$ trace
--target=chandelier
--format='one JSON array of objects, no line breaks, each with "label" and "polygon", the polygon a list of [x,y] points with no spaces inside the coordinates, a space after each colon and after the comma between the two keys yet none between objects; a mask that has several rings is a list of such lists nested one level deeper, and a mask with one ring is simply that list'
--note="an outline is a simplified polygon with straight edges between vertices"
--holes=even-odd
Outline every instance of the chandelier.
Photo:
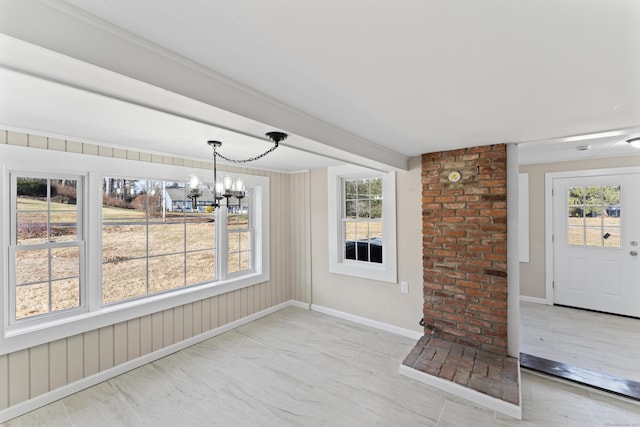
[{"label": "chandelier", "polygon": [[[285,140],[288,136],[286,133],[274,131],[264,134],[274,145],[262,154],[246,159],[232,159],[223,155],[217,151],[222,146],[222,142],[213,140],[207,141],[207,144],[213,149],[214,169],[214,186],[212,207],[217,208],[221,206],[220,202],[224,199],[226,207],[230,207],[229,199],[233,197],[237,199],[239,205],[242,198],[246,197],[246,192],[244,184],[242,180],[228,175],[219,180],[217,172],[217,159],[218,157],[231,163],[242,164],[252,162],[264,157],[278,148],[280,142]],[[192,204],[197,210],[197,199],[203,195],[203,183],[199,176],[195,175],[190,175],[187,191],[187,197],[192,200]]]}]

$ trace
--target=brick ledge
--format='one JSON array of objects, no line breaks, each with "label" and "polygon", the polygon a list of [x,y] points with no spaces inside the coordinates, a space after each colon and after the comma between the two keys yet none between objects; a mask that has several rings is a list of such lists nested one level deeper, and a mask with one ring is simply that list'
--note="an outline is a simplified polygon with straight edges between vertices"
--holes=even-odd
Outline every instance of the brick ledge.
[{"label": "brick ledge", "polygon": [[423,372],[405,365],[401,364],[399,368],[399,373],[420,382],[439,389],[489,409],[514,418],[518,420],[522,420],[522,407],[490,396],[472,389],[455,383]]}]

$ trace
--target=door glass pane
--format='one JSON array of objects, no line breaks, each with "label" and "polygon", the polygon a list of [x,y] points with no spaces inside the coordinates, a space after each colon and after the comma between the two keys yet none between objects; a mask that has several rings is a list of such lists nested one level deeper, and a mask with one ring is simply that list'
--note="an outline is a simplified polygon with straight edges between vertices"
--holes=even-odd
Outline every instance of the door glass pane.
[{"label": "door glass pane", "polygon": [[590,227],[586,227],[585,231],[586,245],[588,247],[602,247],[603,245],[602,239],[601,228]]},{"label": "door glass pane", "polygon": [[580,226],[579,227],[569,226],[568,229],[568,244],[570,245],[585,246],[584,227]]},{"label": "door glass pane", "polygon": [[604,227],[603,241],[604,247],[621,248],[621,244],[620,227]]},{"label": "door glass pane", "polygon": [[584,204],[584,187],[570,187],[568,190],[568,202],[569,206],[580,206]]},{"label": "door glass pane", "polygon": [[602,186],[588,186],[590,187],[585,187],[584,191],[585,195],[585,205],[590,206],[597,205],[601,205],[602,195]]},{"label": "door glass pane", "polygon": [[575,246],[621,248],[621,186],[603,186],[569,187],[568,192],[568,230],[567,244]]},{"label": "door glass pane", "polygon": [[621,201],[621,186],[603,186],[603,196],[604,204],[610,206],[619,206]]}]

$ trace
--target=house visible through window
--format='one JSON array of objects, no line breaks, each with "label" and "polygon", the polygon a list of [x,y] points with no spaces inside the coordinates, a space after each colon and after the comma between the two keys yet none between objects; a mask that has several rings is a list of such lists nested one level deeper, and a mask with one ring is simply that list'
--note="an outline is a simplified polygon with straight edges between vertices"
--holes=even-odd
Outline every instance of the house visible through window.
[{"label": "house visible through window", "polygon": [[[240,200],[231,196],[228,209],[223,198],[221,208],[215,208],[211,182],[198,192],[184,190],[194,168],[71,153],[0,146],[2,169],[0,184],[10,203],[0,205],[7,232],[0,234],[6,256],[0,267],[8,285],[0,306],[0,345],[10,352],[113,324],[113,318],[128,320],[255,285],[269,280],[269,177],[241,174],[248,193]],[[57,165],[61,165],[65,172],[55,172]]]},{"label": "house visible through window", "polygon": [[103,190],[102,221],[102,301],[106,304],[159,292],[215,280],[215,226],[213,209],[202,205],[200,210],[195,206],[203,204],[207,200],[186,200],[185,183],[140,180],[104,177]]}]

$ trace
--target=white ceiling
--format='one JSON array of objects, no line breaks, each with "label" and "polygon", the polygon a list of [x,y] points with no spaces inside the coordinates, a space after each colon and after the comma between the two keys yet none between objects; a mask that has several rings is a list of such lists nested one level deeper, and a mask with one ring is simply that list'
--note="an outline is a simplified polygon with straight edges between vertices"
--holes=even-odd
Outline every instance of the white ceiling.
[{"label": "white ceiling", "polygon": [[[304,150],[365,164],[368,150],[373,160],[398,167],[390,160],[435,151],[504,142],[543,141],[544,151],[576,151],[562,146],[563,137],[615,130],[636,131],[640,123],[640,3],[636,0],[432,0],[270,1],[246,0],[226,1],[196,0],[181,2],[157,0],[23,0],[0,5],[0,32],[90,62],[185,95],[167,108],[121,105],[129,96],[115,100],[67,88],[71,115],[63,119],[64,106],[58,105],[59,117],[40,108],[36,117],[29,117],[29,101],[23,100],[21,117],[8,100],[0,111],[0,123],[49,130],[56,127],[67,134],[91,135],[96,140],[197,157],[203,155],[198,141],[209,138],[212,123],[225,127],[229,150],[240,145],[240,135],[260,135],[276,126],[293,135],[288,143]],[[190,91],[166,76],[152,75],[121,49],[96,49],[107,45],[105,32],[145,48],[228,78],[228,84],[272,102],[274,112],[256,113],[219,95]],[[260,166],[286,171],[336,163],[289,148]],[[343,132],[325,139],[310,127],[296,127],[275,114],[285,110],[310,123]],[[90,97],[111,121],[82,120],[81,126],[68,119],[93,105]],[[95,29],[97,37],[85,40],[72,32],[81,25]],[[104,94],[116,89],[85,82],[80,87]],[[77,28],[62,20],[77,20]],[[68,74],[63,79],[67,85],[73,78]]]}]

